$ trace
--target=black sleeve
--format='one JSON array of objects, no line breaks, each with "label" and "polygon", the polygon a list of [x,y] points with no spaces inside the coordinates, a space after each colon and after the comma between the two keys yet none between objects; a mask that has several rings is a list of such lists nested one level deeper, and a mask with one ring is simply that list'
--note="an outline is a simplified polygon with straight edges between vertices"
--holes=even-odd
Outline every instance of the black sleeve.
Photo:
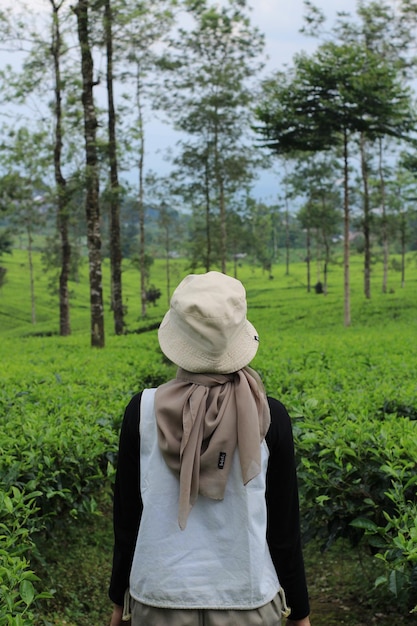
[{"label": "black sleeve", "polygon": [[272,398],[268,398],[271,415],[271,425],[266,437],[266,442],[270,452],[267,474],[266,496],[268,516],[267,539],[272,559],[280,582],[285,592],[288,605],[291,609],[291,619],[295,620],[305,618],[309,613],[309,602],[301,544],[298,489],[291,420],[283,404]]},{"label": "black sleeve", "polygon": [[113,563],[109,591],[109,597],[114,603],[122,606],[125,591],[129,584],[129,577],[143,506],[140,491],[140,460],[139,451],[140,447],[139,428],[141,394],[137,394],[132,398],[125,411],[120,435],[118,457],[114,492],[113,511],[114,541]]}]

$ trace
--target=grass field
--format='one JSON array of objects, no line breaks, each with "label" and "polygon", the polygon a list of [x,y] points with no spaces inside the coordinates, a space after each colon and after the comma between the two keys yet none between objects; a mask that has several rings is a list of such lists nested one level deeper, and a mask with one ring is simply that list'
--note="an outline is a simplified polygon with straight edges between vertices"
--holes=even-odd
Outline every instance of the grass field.
[{"label": "grass field", "polygon": [[[152,266],[150,282],[164,293],[156,306],[149,306],[146,319],[140,318],[139,274],[126,262],[123,277],[127,335],[114,336],[109,301],[109,266],[104,263],[104,280],[106,347],[102,350],[90,349],[87,267],[83,266],[79,283],[72,283],[71,320],[73,334],[66,338],[58,337],[58,298],[47,291],[48,278],[43,271],[39,258],[35,258],[36,324],[32,324],[28,268],[25,252],[17,250],[0,261],[7,269],[7,281],[0,291],[0,353],[2,429],[0,445],[4,453],[0,468],[4,490],[28,480],[32,489],[43,491],[44,530],[36,533],[36,548],[31,564],[47,589],[55,588],[54,599],[42,604],[32,624],[47,626],[51,624],[77,626],[105,624],[110,607],[106,594],[111,562],[110,488],[101,489],[100,484],[110,485],[122,410],[132,394],[145,386],[158,384],[174,373],[158,349],[156,330],[145,330],[161,321],[168,303],[164,262],[158,261]],[[377,263],[373,266],[371,300],[363,297],[362,258],[351,257],[351,327],[343,326],[343,269],[340,261],[330,266],[327,296],[306,291],[306,264],[294,262],[287,277],[283,265],[274,266],[272,279],[260,269],[245,265],[238,268],[238,276],[248,291],[249,317],[259,332],[262,343],[253,364],[262,374],[268,392],[283,400],[292,413],[298,451],[304,525],[342,517],[342,510],[358,507],[358,514],[370,517],[372,511],[385,512],[384,491],[409,482],[407,489],[415,494],[417,447],[417,257],[409,255],[405,287],[401,289],[399,273],[390,270],[388,293],[382,294],[382,266]],[[393,507],[391,529],[387,529],[377,516],[379,539],[387,542],[402,537],[409,543],[396,547],[403,561],[395,561],[397,587],[381,584],[374,590],[375,579],[382,579],[391,564],[371,556],[367,541],[354,549],[346,539],[338,540],[324,553],[319,533],[305,548],[312,603],[313,626],[362,625],[400,626],[417,622],[407,609],[417,604],[417,594],[404,600],[398,568],[410,566],[417,576],[417,520],[410,520],[415,502],[399,500]],[[352,488],[376,477],[383,482],[381,488],[372,481],[370,503],[363,505]],[[185,261],[177,260],[171,267],[171,286],[175,286],[187,272]]]},{"label": "grass field", "polygon": [[[259,324],[268,320],[272,312],[281,331],[292,328],[323,333],[334,327],[343,325],[343,269],[341,256],[329,267],[328,296],[315,294],[313,286],[309,294],[306,288],[306,268],[304,263],[297,262],[290,265],[290,274],[286,277],[284,265],[278,265],[273,268],[273,279],[259,268],[246,265],[237,268],[237,276],[244,284],[247,290],[251,317]],[[39,256],[35,256],[35,298],[36,324],[31,324],[31,306],[28,263],[26,252],[22,250],[15,250],[12,255],[4,255],[1,262],[7,269],[6,284],[0,289],[0,331],[3,337],[58,332],[58,297],[48,293],[47,288],[49,278],[43,269]],[[387,294],[382,294],[382,264],[374,264],[372,276],[372,297],[367,301],[363,295],[362,258],[354,255],[351,260],[351,303],[352,327],[374,326],[378,323],[386,324],[393,320],[413,321],[415,312],[415,289],[417,278],[417,256],[410,255],[407,260],[405,288],[401,288],[400,275],[396,270],[390,270]],[[127,260],[124,265],[123,280],[124,301],[128,312],[126,318],[127,329],[132,331],[153,321],[158,321],[168,306],[168,297],[165,264],[157,260],[151,269],[150,283],[161,289],[162,295],[155,306],[149,305],[147,320],[141,320],[139,295],[140,283],[139,274]],[[89,304],[86,262],[80,269],[80,281],[70,283],[71,294],[71,321],[73,334],[84,333],[88,338],[89,320]],[[108,260],[103,265],[103,287],[107,334],[112,335],[109,289],[110,282]],[[170,275],[171,290],[188,273],[186,260],[171,261]],[[317,281],[312,272],[312,286]],[[230,263],[229,274],[234,270]]]}]

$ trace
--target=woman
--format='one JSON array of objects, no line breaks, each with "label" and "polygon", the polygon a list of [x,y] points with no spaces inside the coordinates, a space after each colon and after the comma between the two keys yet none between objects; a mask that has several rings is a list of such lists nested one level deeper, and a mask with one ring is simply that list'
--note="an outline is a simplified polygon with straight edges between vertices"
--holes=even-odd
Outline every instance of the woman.
[{"label": "woman", "polygon": [[177,287],[158,333],[160,346],[165,355],[178,366],[177,377],[156,389],[148,389],[133,397],[126,409],[121,432],[114,499],[115,546],[109,595],[114,603],[110,626],[118,626],[131,620],[132,626],[231,626],[278,626],[287,615],[287,626],[310,626],[308,597],[300,539],[298,495],[291,424],[286,408],[277,400],[266,396],[259,375],[248,366],[260,346],[257,331],[247,319],[246,293],[240,281],[217,272],[189,275]]}]

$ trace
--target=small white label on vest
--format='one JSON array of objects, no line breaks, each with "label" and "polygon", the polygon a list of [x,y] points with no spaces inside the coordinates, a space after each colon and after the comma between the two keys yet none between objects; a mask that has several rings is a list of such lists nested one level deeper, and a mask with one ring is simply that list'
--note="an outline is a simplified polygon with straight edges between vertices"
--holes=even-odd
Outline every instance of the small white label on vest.
[{"label": "small white label on vest", "polygon": [[223,469],[225,464],[226,457],[226,453],[224,452],[220,452],[218,462],[218,469]]}]

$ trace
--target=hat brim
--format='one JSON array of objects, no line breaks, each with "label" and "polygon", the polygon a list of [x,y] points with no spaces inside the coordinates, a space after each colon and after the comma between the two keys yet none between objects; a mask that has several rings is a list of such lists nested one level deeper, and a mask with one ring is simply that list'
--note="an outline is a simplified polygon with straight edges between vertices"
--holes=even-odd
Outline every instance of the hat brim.
[{"label": "hat brim", "polygon": [[247,320],[242,329],[229,344],[226,351],[219,356],[215,357],[198,350],[187,341],[170,322],[170,310],[165,316],[158,330],[158,338],[162,352],[174,363],[185,370],[195,373],[220,373],[225,374],[237,371],[249,364],[255,356],[259,346],[259,338],[255,327]]}]

